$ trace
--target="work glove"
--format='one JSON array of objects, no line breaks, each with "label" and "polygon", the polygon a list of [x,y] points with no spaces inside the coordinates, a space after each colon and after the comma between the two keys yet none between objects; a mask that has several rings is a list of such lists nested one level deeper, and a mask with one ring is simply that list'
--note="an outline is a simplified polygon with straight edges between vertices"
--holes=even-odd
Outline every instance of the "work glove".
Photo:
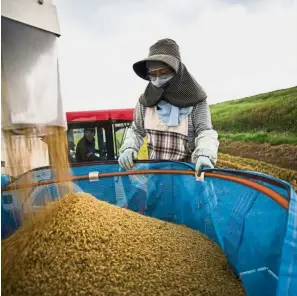
[{"label": "work glove", "polygon": [[197,160],[195,170],[198,177],[200,177],[202,168],[206,167],[209,168],[214,168],[213,164],[211,162],[210,158],[205,156],[199,156]]},{"label": "work glove", "polygon": [[128,148],[121,154],[118,160],[119,164],[121,167],[122,168],[128,170],[132,169],[134,165],[134,159],[138,158],[137,157],[137,153],[134,149]]}]

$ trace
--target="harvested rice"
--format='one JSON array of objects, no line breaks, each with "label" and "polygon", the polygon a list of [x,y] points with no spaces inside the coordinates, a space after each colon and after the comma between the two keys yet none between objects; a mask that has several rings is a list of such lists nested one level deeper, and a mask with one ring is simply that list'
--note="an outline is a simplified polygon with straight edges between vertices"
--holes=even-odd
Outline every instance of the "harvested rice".
[{"label": "harvested rice", "polygon": [[49,204],[46,208],[42,209],[35,218],[27,222],[13,235],[2,242],[2,295],[34,296],[74,295],[151,295],[221,295],[245,295],[240,281],[229,271],[225,257],[219,247],[202,234],[183,226],[157,220],[98,200],[88,194],[81,193],[77,194],[69,194],[59,201]]}]

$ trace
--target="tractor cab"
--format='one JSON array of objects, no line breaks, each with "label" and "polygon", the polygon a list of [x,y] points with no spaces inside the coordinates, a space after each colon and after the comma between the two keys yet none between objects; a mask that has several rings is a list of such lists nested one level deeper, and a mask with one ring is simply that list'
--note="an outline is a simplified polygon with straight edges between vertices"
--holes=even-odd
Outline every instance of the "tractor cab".
[{"label": "tractor cab", "polygon": [[134,109],[116,109],[114,110],[104,110],[90,111],[68,112],[66,113],[68,128],[67,134],[68,144],[68,156],[71,164],[80,162],[82,161],[76,158],[79,141],[85,136],[84,130],[91,130],[94,134],[96,154],[95,152],[94,161],[99,161],[114,160],[118,158],[120,148],[124,140],[127,130],[132,125]]},{"label": "tractor cab", "polygon": [[[68,146],[68,158],[71,165],[82,163],[82,161],[76,159],[77,146],[79,142],[84,136],[84,130],[89,129],[93,130],[96,153],[92,162],[97,161],[104,162],[102,161],[116,160],[119,155],[119,150],[123,143],[127,130],[132,125],[134,109],[119,109],[117,110],[82,111],[76,112],[67,112],[66,115],[68,128],[67,132]],[[15,155],[12,164],[9,155],[9,146],[2,134],[1,137],[1,173],[6,174],[12,177],[18,177],[18,175],[26,173],[29,170],[48,166],[50,165],[48,147],[43,138],[32,138],[30,158],[27,152],[23,154]],[[21,135],[15,134],[12,140],[15,146],[26,146],[25,138]],[[16,162],[18,165],[17,169],[15,166]]]}]

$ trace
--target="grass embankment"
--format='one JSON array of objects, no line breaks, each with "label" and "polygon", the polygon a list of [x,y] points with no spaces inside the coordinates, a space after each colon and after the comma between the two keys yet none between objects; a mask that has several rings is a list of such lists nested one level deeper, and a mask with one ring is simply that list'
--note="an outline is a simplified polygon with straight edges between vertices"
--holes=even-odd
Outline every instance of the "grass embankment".
[{"label": "grass embankment", "polygon": [[245,98],[216,104],[211,106],[212,121],[215,128],[222,134],[235,134],[242,133],[255,134],[254,139],[259,139],[266,134],[265,140],[274,139],[278,136],[282,139],[289,138],[294,134],[296,141],[297,129],[297,87],[281,90],[280,90]]},{"label": "grass embankment", "polygon": [[297,171],[297,87],[280,90],[237,100],[230,101],[217,104],[211,106],[212,120],[214,128],[218,131],[220,142],[220,152],[227,154],[264,161],[279,166]]}]

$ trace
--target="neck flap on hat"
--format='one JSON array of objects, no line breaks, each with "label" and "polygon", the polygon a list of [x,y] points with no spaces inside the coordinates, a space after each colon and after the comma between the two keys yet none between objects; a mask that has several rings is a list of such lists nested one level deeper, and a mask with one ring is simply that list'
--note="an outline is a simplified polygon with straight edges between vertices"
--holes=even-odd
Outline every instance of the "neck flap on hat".
[{"label": "neck flap on hat", "polygon": [[194,106],[198,103],[206,99],[207,95],[203,89],[196,81],[191,75],[184,64],[180,63],[179,70],[169,83],[159,88],[149,83],[139,100],[141,104],[147,107],[151,107],[157,104],[160,100],[164,100],[173,105],[179,107],[187,107]]},{"label": "neck flap on hat", "polygon": [[175,72],[175,76],[167,83],[161,87],[157,87],[149,83],[140,99],[139,98],[140,103],[146,107],[151,107],[157,104],[160,100],[164,100],[173,105],[179,107],[188,107],[193,106],[206,99],[207,95],[203,89],[190,74],[185,66],[181,61],[179,47],[175,41],[171,39],[161,39],[151,46],[149,52],[149,56],[133,65],[133,68],[136,74],[143,79],[149,80],[147,65],[147,62],[151,62],[151,61],[164,63],[172,68]]}]

